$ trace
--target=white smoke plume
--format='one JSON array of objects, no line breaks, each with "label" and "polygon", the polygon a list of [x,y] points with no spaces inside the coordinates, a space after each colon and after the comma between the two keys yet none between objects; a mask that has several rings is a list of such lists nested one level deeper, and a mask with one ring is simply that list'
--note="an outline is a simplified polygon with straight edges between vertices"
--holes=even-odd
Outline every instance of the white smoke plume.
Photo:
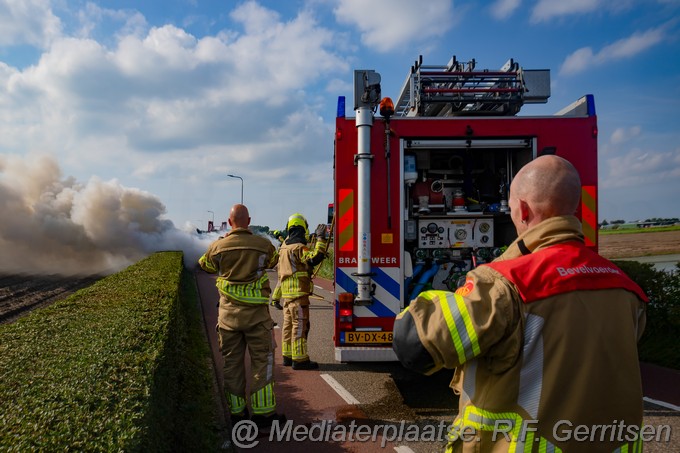
[{"label": "white smoke plume", "polygon": [[110,274],[130,265],[156,251],[179,250],[184,252],[185,265],[191,268],[215,237],[200,236],[193,232],[180,230],[169,220],[164,218],[165,206],[156,196],[138,189],[123,187],[117,180],[106,181],[93,177],[85,184],[78,183],[73,177],[63,178],[56,160],[49,156],[20,157],[0,155],[0,273],[80,275]]}]

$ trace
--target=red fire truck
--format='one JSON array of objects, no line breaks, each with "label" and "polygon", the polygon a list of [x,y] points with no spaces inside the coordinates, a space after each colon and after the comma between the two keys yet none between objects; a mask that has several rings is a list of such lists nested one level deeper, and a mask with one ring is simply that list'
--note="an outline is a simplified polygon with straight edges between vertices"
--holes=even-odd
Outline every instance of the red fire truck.
[{"label": "red fire truck", "polygon": [[475,70],[475,61],[459,62],[454,56],[446,66],[424,66],[421,57],[411,68],[397,102],[381,98],[380,75],[373,70],[357,70],[354,74],[354,117],[345,117],[344,96],[339,99],[336,123],[334,164],[335,254],[335,357],[337,361],[396,361],[391,345],[394,317],[424,289],[455,290],[467,271],[496,257],[516,237],[507,202],[509,184],[519,169],[538,156],[552,153],[566,158],[580,171],[582,194],[579,212],[588,246],[597,247],[597,127],[593,95],[587,95],[552,116],[517,116],[523,104],[546,103],[550,95],[550,70],[526,70],[510,59],[500,70]]}]

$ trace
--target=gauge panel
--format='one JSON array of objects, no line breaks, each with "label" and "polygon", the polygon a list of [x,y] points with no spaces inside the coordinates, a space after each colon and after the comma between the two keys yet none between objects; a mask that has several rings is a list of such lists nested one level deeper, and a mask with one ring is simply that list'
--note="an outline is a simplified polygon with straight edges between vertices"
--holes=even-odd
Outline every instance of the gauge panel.
[{"label": "gauge panel", "polygon": [[454,248],[477,247],[490,247],[495,246],[493,232],[493,218],[489,217],[477,218],[458,218],[447,216],[448,217],[420,219],[418,226],[418,246],[422,248]]}]

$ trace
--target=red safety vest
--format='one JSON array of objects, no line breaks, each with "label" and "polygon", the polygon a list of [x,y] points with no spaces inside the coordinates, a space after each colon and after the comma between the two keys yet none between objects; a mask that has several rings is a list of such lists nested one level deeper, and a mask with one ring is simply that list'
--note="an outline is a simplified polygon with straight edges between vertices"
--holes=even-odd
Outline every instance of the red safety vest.
[{"label": "red safety vest", "polygon": [[622,288],[634,293],[644,302],[650,301],[642,289],[619,268],[578,241],[571,241],[558,244],[521,257],[506,261],[500,261],[486,264],[502,275],[516,286],[524,303],[529,303],[563,293],[580,290],[590,290]]}]

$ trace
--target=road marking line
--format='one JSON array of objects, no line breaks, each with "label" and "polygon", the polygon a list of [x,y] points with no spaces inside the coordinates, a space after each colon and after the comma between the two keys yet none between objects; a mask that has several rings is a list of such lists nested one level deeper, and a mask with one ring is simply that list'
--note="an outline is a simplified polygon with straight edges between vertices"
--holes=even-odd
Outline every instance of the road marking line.
[{"label": "road marking line", "polygon": [[[321,374],[320,376],[326,381],[333,390],[345,401],[349,404],[358,405],[361,403],[329,374]],[[393,447],[396,453],[415,453],[410,447],[406,446],[397,446]]]},{"label": "road marking line", "polygon": [[318,285],[314,285],[315,288],[329,292],[330,294],[334,294],[334,290],[327,290],[324,288]]},{"label": "road marking line", "polygon": [[412,449],[406,446],[398,446],[393,449],[398,453],[415,453]]},{"label": "road marking line", "polygon": [[643,400],[652,404],[658,405],[671,410],[680,411],[680,406],[677,406],[670,403],[667,403],[663,401],[657,400],[647,397],[643,397]]},{"label": "road marking line", "polygon": [[350,393],[338,382],[334,378],[328,374],[321,374],[320,376],[324,379],[339,396],[349,404],[360,405],[359,401]]}]

